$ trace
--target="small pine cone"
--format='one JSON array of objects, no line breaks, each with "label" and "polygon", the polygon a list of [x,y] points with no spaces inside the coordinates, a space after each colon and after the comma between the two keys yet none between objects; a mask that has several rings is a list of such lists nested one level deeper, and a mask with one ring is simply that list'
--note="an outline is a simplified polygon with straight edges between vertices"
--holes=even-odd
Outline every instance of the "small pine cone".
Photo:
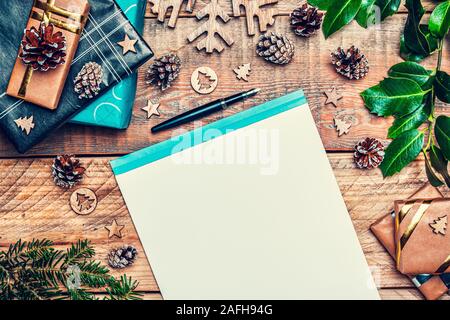
[{"label": "small pine cone", "polygon": [[149,68],[147,74],[147,84],[151,84],[159,87],[163,92],[170,87],[172,83],[179,75],[181,67],[181,59],[175,54],[171,53],[163,56],[155,61]]},{"label": "small pine cone", "polygon": [[66,39],[62,32],[60,31],[53,33],[54,27],[52,23],[47,25],[42,21],[38,29],[33,26],[28,30],[25,30],[25,33],[21,43],[18,56],[22,60],[24,64],[31,66],[33,70],[46,72],[50,69],[54,69],[58,66],[65,63],[66,51]]},{"label": "small pine cone", "polygon": [[74,89],[77,94],[79,94],[79,99],[83,99],[86,98],[91,99],[99,93],[103,79],[103,71],[102,67],[98,64],[94,62],[87,62],[83,67],[74,80]]},{"label": "small pine cone", "polygon": [[291,26],[293,30],[296,35],[305,37],[309,37],[313,34],[320,29],[323,17],[323,13],[319,13],[316,8],[305,3],[301,7],[296,9],[291,13],[290,20]]},{"label": "small pine cone", "polygon": [[274,32],[270,32],[261,36],[257,45],[256,51],[259,56],[264,58],[267,61],[277,64],[288,64],[292,59],[294,55],[295,51],[294,45],[286,36],[278,34]]},{"label": "small pine cone", "polygon": [[108,254],[108,262],[109,264],[112,268],[121,269],[132,265],[135,260],[138,253],[137,252],[136,248],[132,246],[123,246],[123,247],[113,250]]},{"label": "small pine cone", "polygon": [[69,189],[82,180],[84,173],[86,169],[80,165],[80,161],[73,155],[63,155],[55,157],[52,167],[52,174],[55,184],[63,188]]},{"label": "small pine cone", "polygon": [[384,147],[381,142],[376,139],[372,138],[366,138],[358,143],[355,147],[354,158],[356,164],[358,168],[363,169],[372,169],[378,167],[382,162],[384,158],[385,153],[384,151]]},{"label": "small pine cone", "polygon": [[352,46],[346,51],[340,47],[336,51],[331,54],[332,60],[332,64],[335,65],[335,68],[338,73],[350,79],[360,79],[366,76],[369,70],[369,63],[367,59],[363,53],[359,49]]}]

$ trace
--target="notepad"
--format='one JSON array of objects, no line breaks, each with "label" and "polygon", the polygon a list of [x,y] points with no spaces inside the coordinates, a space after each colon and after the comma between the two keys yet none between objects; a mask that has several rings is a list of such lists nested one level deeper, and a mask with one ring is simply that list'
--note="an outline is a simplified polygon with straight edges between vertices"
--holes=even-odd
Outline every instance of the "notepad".
[{"label": "notepad", "polygon": [[173,138],[111,162],[113,170],[164,299],[380,299],[377,290],[332,170],[303,92],[298,91],[189,132],[178,132]]}]

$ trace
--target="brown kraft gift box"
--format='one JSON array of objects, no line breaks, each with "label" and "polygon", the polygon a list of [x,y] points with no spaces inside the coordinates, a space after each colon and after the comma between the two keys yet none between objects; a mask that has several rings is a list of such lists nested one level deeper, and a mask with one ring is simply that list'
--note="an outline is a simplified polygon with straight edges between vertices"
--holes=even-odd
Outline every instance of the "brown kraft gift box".
[{"label": "brown kraft gift box", "polygon": [[59,101],[72,61],[77,49],[80,36],[87,20],[90,6],[87,0],[35,0],[26,28],[27,31],[33,27],[39,30],[41,23],[52,24],[54,28],[53,33],[62,32],[66,40],[66,50],[65,63],[47,71],[33,70],[32,66],[27,66],[18,56],[11,75],[7,90],[8,95],[24,100],[45,108],[53,110],[57,108]]},{"label": "brown kraft gift box", "polygon": [[[375,236],[389,253],[394,260],[395,258],[395,212],[387,214],[371,225],[370,229]],[[410,277],[415,284],[427,300],[435,300],[440,298],[440,297],[448,292],[448,288],[439,276],[434,276],[424,283],[418,283],[414,281],[414,277]],[[428,184],[426,184],[407,199],[418,198],[442,198],[444,197],[438,189]]]},{"label": "brown kraft gift box", "polygon": [[450,232],[447,232],[448,215],[450,214],[450,199],[444,199],[413,199],[405,201],[395,201],[396,223],[395,227],[396,253],[397,269],[404,274],[430,274],[437,275],[450,272]]}]

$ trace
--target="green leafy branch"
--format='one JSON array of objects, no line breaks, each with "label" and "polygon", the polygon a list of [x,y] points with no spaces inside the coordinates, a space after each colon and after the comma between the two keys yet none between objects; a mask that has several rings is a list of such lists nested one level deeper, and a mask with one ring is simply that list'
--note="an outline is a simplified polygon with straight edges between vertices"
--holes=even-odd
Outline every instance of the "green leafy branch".
[{"label": "green leafy branch", "polygon": [[0,300],[34,300],[57,299],[86,300],[93,300],[98,299],[87,289],[98,288],[105,288],[107,293],[105,300],[133,300],[140,299],[140,295],[134,291],[139,284],[124,275],[118,280],[109,274],[109,270],[98,262],[91,259],[95,256],[95,251],[88,240],[78,241],[65,251],[54,249],[52,241],[45,240],[34,240],[30,242],[24,242],[20,240],[13,244],[5,251],[0,251]]},{"label": "green leafy branch", "polygon": [[326,39],[327,38],[354,20],[362,27],[367,28],[371,25],[376,24],[378,19],[382,21],[397,12],[400,6],[401,0],[308,0],[308,3],[326,12],[322,28],[323,33]]},{"label": "green leafy branch", "polygon": [[[448,172],[448,162],[450,158],[450,118],[443,115],[439,116],[435,115],[435,107],[438,99],[445,103],[450,103],[450,76],[445,72],[441,70],[442,64],[444,40],[449,31],[450,25],[450,0],[443,1],[434,9],[427,24],[421,23],[425,12],[420,0],[406,0],[406,6],[408,14],[403,34],[400,40],[400,54],[405,61],[390,68],[388,76],[377,85],[368,89],[360,94],[370,112],[383,117],[394,116],[395,120],[388,132],[388,138],[394,139],[386,150],[385,158],[380,167],[385,177],[390,176],[400,171],[417,157],[421,153],[425,155],[426,172],[430,182],[434,186],[440,186],[445,184],[450,187],[450,176]],[[417,63],[436,52],[438,56],[435,70],[428,70]],[[425,129],[419,129],[425,124]]]}]

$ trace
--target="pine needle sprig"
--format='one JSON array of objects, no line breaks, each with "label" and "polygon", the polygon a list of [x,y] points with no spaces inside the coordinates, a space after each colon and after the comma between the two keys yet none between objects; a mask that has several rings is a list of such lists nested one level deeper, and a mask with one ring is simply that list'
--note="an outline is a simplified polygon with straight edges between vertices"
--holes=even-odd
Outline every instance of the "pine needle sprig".
[{"label": "pine needle sprig", "polygon": [[139,282],[132,280],[131,276],[129,279],[126,275],[122,275],[120,280],[114,280],[106,290],[109,296],[104,298],[106,300],[141,300],[142,294],[135,292]]},{"label": "pine needle sprig", "polygon": [[98,300],[94,293],[88,291],[91,289],[105,289],[110,299],[119,300],[139,300],[141,295],[135,292],[138,282],[124,276],[117,280],[111,275],[109,269],[99,262],[91,259],[95,256],[95,251],[89,240],[80,240],[76,243],[71,245],[67,250],[61,250],[55,249],[51,240],[43,240],[33,240],[29,242],[19,240],[15,243],[10,245],[7,251],[0,251],[0,300],[34,300],[57,299],[84,300]]}]

